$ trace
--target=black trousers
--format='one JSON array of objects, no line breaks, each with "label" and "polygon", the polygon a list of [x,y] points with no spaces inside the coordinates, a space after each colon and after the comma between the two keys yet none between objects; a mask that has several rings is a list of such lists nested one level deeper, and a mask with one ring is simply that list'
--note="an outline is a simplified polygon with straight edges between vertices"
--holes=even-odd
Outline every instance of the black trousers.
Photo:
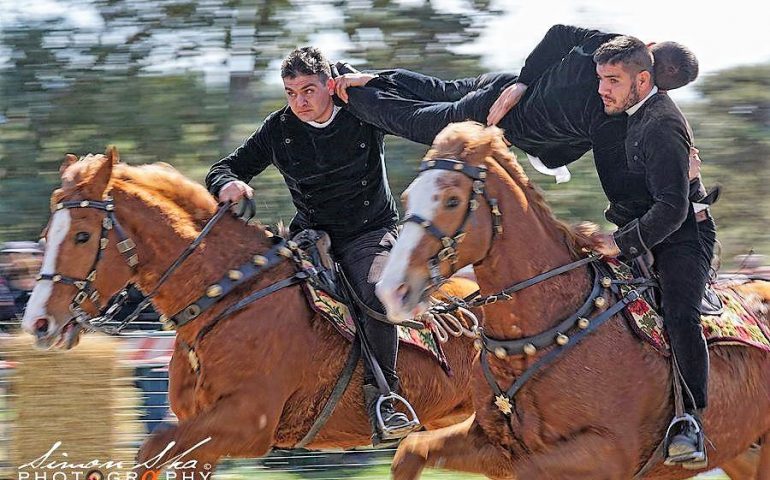
[{"label": "black trousers", "polygon": [[708,277],[714,246],[716,229],[713,220],[710,216],[705,220],[698,223],[698,242],[693,241],[663,242],[652,249],[655,260],[655,268],[659,276],[662,296],[661,300],[665,326],[673,349],[677,357],[684,381],[692,395],[692,399],[684,392],[685,408],[689,410],[706,408],[708,401],[707,389],[708,385],[709,359],[707,347],[701,326],[699,309]]},{"label": "black trousers", "polygon": [[427,145],[431,145],[436,135],[450,123],[470,120],[485,123],[490,108],[504,88],[516,81],[517,76],[509,73],[494,73],[484,74],[477,77],[451,81],[445,81],[414,72],[399,69],[379,72],[383,78],[392,77],[399,87],[390,89],[384,84],[381,88],[369,87],[348,89],[350,100],[347,108],[359,119],[376,126],[394,135]]},{"label": "black trousers", "polygon": [[[375,294],[375,284],[379,279],[391,249],[395,243],[397,234],[396,227],[377,229],[363,234],[353,239],[331,244],[335,259],[339,263],[357,295],[372,309],[381,313],[385,313],[384,307]],[[365,315],[361,319],[367,339],[388,383],[392,390],[398,389],[398,377],[396,371],[396,365],[398,346],[398,339],[396,327]],[[375,378],[369,363],[365,361],[364,383],[376,385]]]}]

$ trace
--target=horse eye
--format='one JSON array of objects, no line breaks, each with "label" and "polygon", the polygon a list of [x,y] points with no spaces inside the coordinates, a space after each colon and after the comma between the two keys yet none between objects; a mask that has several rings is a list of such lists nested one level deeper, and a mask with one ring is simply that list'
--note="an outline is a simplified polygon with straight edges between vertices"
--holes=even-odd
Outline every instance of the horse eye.
[{"label": "horse eye", "polygon": [[78,244],[82,244],[87,242],[90,238],[90,234],[86,232],[78,232],[75,237],[75,242]]},{"label": "horse eye", "polygon": [[453,209],[457,207],[460,203],[460,199],[456,196],[452,196],[447,199],[445,203],[445,207],[449,209]]}]

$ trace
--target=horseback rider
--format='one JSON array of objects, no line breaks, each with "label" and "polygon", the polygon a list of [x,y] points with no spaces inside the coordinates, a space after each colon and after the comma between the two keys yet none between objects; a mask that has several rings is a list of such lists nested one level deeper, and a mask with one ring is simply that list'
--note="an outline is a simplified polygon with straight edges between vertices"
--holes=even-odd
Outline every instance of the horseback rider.
[{"label": "horseback rider", "polygon": [[708,276],[711,259],[702,252],[695,212],[689,200],[688,161],[692,140],[685,118],[669,96],[659,92],[653,81],[653,57],[645,44],[634,37],[622,36],[613,39],[599,47],[593,56],[599,78],[599,91],[607,114],[628,116],[628,130],[625,143],[627,163],[615,166],[615,178],[605,182],[605,188],[615,190],[615,195],[606,214],[607,219],[619,226],[618,231],[603,238],[607,246],[628,258],[634,258],[647,252],[652,253],[660,284],[665,325],[686,387],[684,398],[685,410],[694,421],[674,420],[668,451],[668,463],[706,463],[706,456],[701,418],[703,409],[707,406],[708,352],[702,330],[699,310]]},{"label": "horseback rider", "polygon": [[[669,450],[669,463],[704,463],[703,430],[698,416],[706,404],[708,355],[702,335],[698,310],[715,242],[715,226],[707,208],[714,196],[706,196],[697,168],[699,159],[686,120],[671,99],[661,91],[680,87],[694,80],[698,70],[696,58],[680,45],[668,42],[651,47],[656,63],[653,70],[652,54],[643,43],[635,55],[645,56],[643,68],[635,64],[626,70],[626,62],[600,58],[602,64],[615,66],[612,77],[603,79],[602,87],[623,79],[625,90],[620,94],[616,87],[606,95],[599,87],[594,54],[617,39],[622,42],[629,37],[557,24],[551,28],[527,59],[519,75],[503,73],[447,82],[404,70],[386,70],[374,75],[353,73],[337,81],[337,93],[356,116],[391,133],[427,144],[450,122],[471,119],[501,125],[507,140],[527,153],[536,168],[560,169],[592,149],[601,184],[611,203],[606,217],[622,228],[613,236],[599,236],[611,253],[622,253],[630,259],[652,251],[661,282],[666,324],[690,395],[685,395],[685,406],[693,421],[677,423]],[[692,152],[694,169],[688,185],[688,158]],[[698,219],[690,202],[698,202]],[[650,117],[660,117],[661,121],[649,121]]]},{"label": "horseback rider", "polygon": [[[281,72],[288,105],[268,115],[261,126],[241,146],[212,166],[206,178],[207,189],[221,201],[237,201],[244,197],[252,198],[253,190],[247,183],[271,164],[275,165],[283,176],[297,211],[289,227],[292,235],[309,228],[326,231],[332,239],[332,252],[352,285],[355,293],[369,308],[381,313],[385,310],[373,290],[397,234],[398,210],[388,184],[384,162],[384,131],[358,119],[333,103],[334,84],[329,63],[320,51],[313,47],[304,47],[291,52],[282,62]],[[405,415],[395,410],[391,400],[385,399],[381,404],[382,432],[377,417],[377,403],[383,387],[378,387],[372,367],[365,361],[364,387],[365,404],[373,427],[373,443],[403,437],[418,426]],[[399,380],[396,370],[398,340],[396,327],[363,314],[361,320],[366,338],[391,392],[399,392]]]}]

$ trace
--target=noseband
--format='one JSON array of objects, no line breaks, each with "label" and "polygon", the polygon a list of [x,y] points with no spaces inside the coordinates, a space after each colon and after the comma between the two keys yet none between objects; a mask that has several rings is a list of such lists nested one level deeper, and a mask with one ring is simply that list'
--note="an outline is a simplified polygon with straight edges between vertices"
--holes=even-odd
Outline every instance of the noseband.
[{"label": "noseband", "polygon": [[465,229],[471,215],[480,206],[476,196],[482,196],[490,207],[492,218],[492,239],[497,234],[502,234],[501,213],[496,199],[489,197],[485,189],[485,181],[487,177],[487,167],[483,165],[476,167],[455,159],[435,158],[421,162],[420,173],[429,170],[443,170],[461,173],[472,180],[471,193],[462,223],[452,235],[447,235],[430,221],[416,214],[410,214],[401,223],[405,224],[411,222],[418,224],[439,241],[442,246],[438,252],[428,260],[428,264],[432,285],[437,286],[446,280],[440,273],[440,266],[443,261],[450,261],[450,270],[457,262],[457,249],[459,244],[466,235]]},{"label": "noseband", "polygon": [[108,235],[110,230],[114,230],[119,240],[116,247],[130,268],[134,271],[138,261],[138,257],[135,251],[136,244],[128,237],[115,216],[113,199],[108,195],[104,201],[84,200],[80,201],[76,200],[57,203],[55,207],[56,212],[64,209],[91,208],[107,212],[102,221],[98,249],[88,274],[85,278],[76,278],[57,273],[42,273],[38,275],[37,280],[48,280],[54,283],[61,283],[74,286],[77,292],[70,303],[70,311],[78,318],[82,318],[85,314],[81,306],[88,298],[101,314],[105,313],[100,301],[99,293],[93,286],[96,279],[97,267],[109,242]]}]

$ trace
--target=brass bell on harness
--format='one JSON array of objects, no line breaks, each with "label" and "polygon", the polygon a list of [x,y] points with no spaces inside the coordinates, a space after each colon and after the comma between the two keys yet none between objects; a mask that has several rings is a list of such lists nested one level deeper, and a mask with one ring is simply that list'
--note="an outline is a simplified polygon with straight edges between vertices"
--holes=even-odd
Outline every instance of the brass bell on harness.
[{"label": "brass bell on harness", "polygon": [[243,273],[239,270],[229,270],[228,273],[228,278],[231,280],[236,281],[240,280],[243,276]]},{"label": "brass bell on harness", "polygon": [[584,330],[588,328],[590,324],[590,320],[588,318],[582,317],[580,319],[579,317],[577,324],[579,328]]},{"label": "brass bell on harness", "polygon": [[556,338],[556,343],[561,346],[562,346],[566,345],[569,341],[569,337],[568,336],[563,334],[559,334]]},{"label": "brass bell on harness", "polygon": [[608,288],[611,287],[612,283],[612,280],[608,277],[603,277],[601,280],[601,284],[604,288]]},{"label": "brass bell on harness", "polygon": [[524,345],[523,350],[524,353],[529,356],[535,355],[537,351],[537,348],[531,343],[527,343],[529,344]]},{"label": "brass bell on harness", "polygon": [[253,263],[258,266],[262,266],[266,265],[268,261],[266,257],[261,255],[255,255],[253,258]]},{"label": "brass bell on harness", "polygon": [[206,291],[206,295],[211,298],[217,297],[221,295],[223,291],[222,287],[218,284],[214,284],[214,285],[209,286]]},{"label": "brass bell on harness", "polygon": [[595,306],[598,308],[603,308],[606,304],[606,299],[603,297],[597,297],[594,301]]},{"label": "brass bell on harness", "polygon": [[504,359],[508,356],[506,350],[502,347],[498,347],[494,349],[494,353],[497,358],[500,359]]}]

